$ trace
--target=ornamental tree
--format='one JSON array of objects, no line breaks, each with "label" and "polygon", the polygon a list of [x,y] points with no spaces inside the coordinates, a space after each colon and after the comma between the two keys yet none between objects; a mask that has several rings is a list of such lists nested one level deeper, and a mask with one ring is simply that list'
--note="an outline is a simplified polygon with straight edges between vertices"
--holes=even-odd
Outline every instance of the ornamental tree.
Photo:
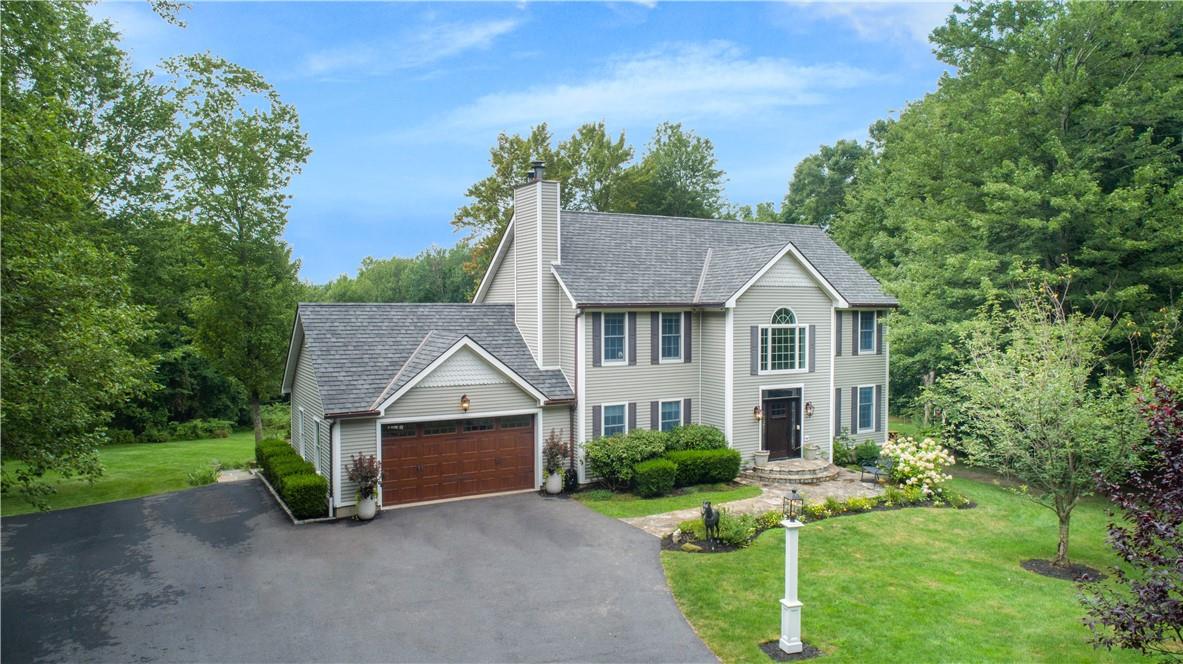
[{"label": "ornamental tree", "polygon": [[1088,614],[1085,623],[1092,630],[1094,645],[1107,648],[1118,647],[1183,659],[1183,483],[1183,402],[1177,392],[1155,379],[1148,395],[1139,394],[1140,410],[1149,430],[1149,443],[1143,465],[1121,483],[1098,477],[1098,490],[1124,512],[1122,518],[1108,523],[1109,541],[1117,553],[1132,569],[1112,568],[1113,582],[1109,584],[1094,583],[1083,586]]},{"label": "ornamental tree", "polygon": [[1081,498],[1094,492],[1097,478],[1118,479],[1134,464],[1136,446],[1143,437],[1121,382],[1102,375],[1103,342],[1110,326],[1104,321],[1068,311],[1062,295],[1047,285],[1024,293],[1008,313],[994,307],[983,312],[963,340],[961,367],[938,382],[932,393],[957,425],[946,432],[948,440],[957,440],[971,464],[990,468],[1023,483],[1021,493],[1055,512],[1060,526],[1054,566],[1067,566],[1071,513]]}]

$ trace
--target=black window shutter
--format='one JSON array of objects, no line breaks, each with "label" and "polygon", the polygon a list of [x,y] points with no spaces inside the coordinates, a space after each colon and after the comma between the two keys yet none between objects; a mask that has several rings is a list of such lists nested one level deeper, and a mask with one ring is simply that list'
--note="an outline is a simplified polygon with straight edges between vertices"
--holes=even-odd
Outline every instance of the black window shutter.
[{"label": "black window shutter", "polygon": [[592,426],[593,433],[593,439],[601,438],[602,414],[602,408],[599,404],[592,407],[593,427]]},{"label": "black window shutter", "polygon": [[650,401],[650,418],[651,430],[658,431],[661,425],[659,413],[659,401]]},{"label": "black window shutter", "polygon": [[658,364],[660,359],[660,316],[659,312],[651,312],[650,319],[650,339],[651,349],[650,358],[651,364]]},{"label": "black window shutter", "polygon": [[628,336],[628,365],[635,366],[637,362],[636,352],[637,344],[636,338],[637,326],[637,317],[636,312],[627,312]]},{"label": "black window shutter", "polygon": [[834,342],[835,356],[841,356],[842,352],[842,345],[841,341],[843,334],[843,323],[844,313],[839,311],[836,316],[836,329],[833,336]]},{"label": "black window shutter", "polygon": [[628,430],[631,431],[635,429],[637,420],[636,409],[636,402],[628,402]]},{"label": "black window shutter", "polygon": [[852,344],[851,355],[855,356],[859,355],[859,348],[860,338],[859,329],[860,327],[859,312],[855,310],[852,314]]},{"label": "black window shutter", "polygon": [[874,420],[875,431],[878,432],[882,431],[882,386],[877,384],[874,388],[875,401],[874,402],[875,411]]},{"label": "black window shutter", "polygon": [[808,325],[808,372],[815,372],[816,362],[816,344],[815,340],[816,332],[816,325],[810,324],[812,325]]},{"label": "black window shutter", "polygon": [[881,323],[877,323],[876,328],[876,353],[882,355],[884,352],[884,325]]},{"label": "black window shutter", "polygon": [[593,367],[600,367],[602,362],[602,345],[601,341],[602,331],[602,316],[600,312],[592,312],[592,328],[593,346],[592,353]]},{"label": "black window shutter", "polygon": [[856,434],[858,431],[858,387],[850,387],[851,400],[850,398],[851,406],[850,410],[851,416],[851,423],[850,430],[851,434]]},{"label": "black window shutter", "polygon": [[750,371],[751,375],[758,375],[759,371],[759,347],[760,341],[759,326],[751,326],[750,330],[751,334],[750,355]]},{"label": "black window shutter", "polygon": [[692,344],[693,316],[692,312],[684,312],[683,319],[682,331],[684,348],[683,353],[683,363],[690,363],[692,360]]},{"label": "black window shutter", "polygon": [[682,425],[688,425],[692,423],[692,399],[687,398],[683,400],[682,409]]},{"label": "black window shutter", "polygon": [[834,396],[833,413],[834,428],[835,436],[839,435],[842,431],[841,420],[842,394],[841,388],[836,388]]}]

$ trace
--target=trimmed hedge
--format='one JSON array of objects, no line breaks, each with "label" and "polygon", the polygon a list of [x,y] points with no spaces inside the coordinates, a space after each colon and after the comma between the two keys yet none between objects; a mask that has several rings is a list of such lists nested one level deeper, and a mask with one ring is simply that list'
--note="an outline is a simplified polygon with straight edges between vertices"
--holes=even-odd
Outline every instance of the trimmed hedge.
[{"label": "trimmed hedge", "polygon": [[634,467],[641,462],[660,457],[664,452],[670,434],[651,430],[636,429],[623,436],[600,437],[585,444],[585,458],[592,474],[598,476],[611,490],[619,490],[628,487],[632,483]]},{"label": "trimmed hedge", "polygon": [[708,483],[718,483],[729,482],[735,479],[739,472],[741,461],[740,453],[733,449],[707,449],[705,450],[685,450],[669,452],[664,457],[676,465],[677,469],[675,480],[676,486],[680,487]]},{"label": "trimmed hedge", "polygon": [[264,475],[297,519],[304,519],[325,516],[327,512],[327,502],[328,486],[327,479],[317,474],[315,466],[311,463],[306,461],[285,441],[274,439],[259,441],[256,447],[256,460]]},{"label": "trimmed hedge", "polygon": [[673,489],[677,470],[676,464],[667,459],[661,458],[642,462],[635,465],[633,471],[634,493],[639,496],[647,498],[660,496],[668,493]]},{"label": "trimmed hedge", "polygon": [[326,498],[328,491],[328,482],[325,477],[314,474],[298,474],[285,477],[283,482],[284,488],[281,495],[296,519],[305,519],[325,516],[327,510],[326,503]]},{"label": "trimmed hedge", "polygon": [[721,449],[727,448],[727,442],[723,432],[713,426],[697,424],[678,426],[670,433],[670,438],[666,446],[667,451],[694,450]]}]

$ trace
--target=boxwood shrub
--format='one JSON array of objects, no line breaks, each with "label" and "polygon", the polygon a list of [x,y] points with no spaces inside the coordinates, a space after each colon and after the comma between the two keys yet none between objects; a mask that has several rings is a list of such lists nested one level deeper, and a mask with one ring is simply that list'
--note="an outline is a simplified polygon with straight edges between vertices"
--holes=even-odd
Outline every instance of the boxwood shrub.
[{"label": "boxwood shrub", "polygon": [[738,475],[741,461],[741,457],[738,451],[733,449],[707,449],[703,450],[684,450],[669,452],[665,457],[677,466],[675,484],[680,487],[708,483],[730,482]]},{"label": "boxwood shrub", "polygon": [[697,424],[678,426],[670,434],[670,438],[666,446],[667,451],[721,449],[727,448],[727,442],[723,432],[713,426]]},{"label": "boxwood shrub", "polygon": [[659,457],[664,453],[669,437],[669,433],[639,429],[635,429],[624,436],[601,437],[585,444],[585,459],[592,474],[598,476],[609,489],[616,490],[626,489],[632,482],[634,466],[644,461]]},{"label": "boxwood shrub", "polygon": [[316,474],[301,473],[287,476],[283,478],[283,489],[280,494],[290,510],[297,519],[304,519],[322,517],[327,514],[327,503],[328,483],[326,478]]},{"label": "boxwood shrub", "polygon": [[639,463],[634,466],[633,473],[634,493],[639,496],[647,498],[660,496],[669,493],[674,486],[677,467],[671,460],[660,458]]}]

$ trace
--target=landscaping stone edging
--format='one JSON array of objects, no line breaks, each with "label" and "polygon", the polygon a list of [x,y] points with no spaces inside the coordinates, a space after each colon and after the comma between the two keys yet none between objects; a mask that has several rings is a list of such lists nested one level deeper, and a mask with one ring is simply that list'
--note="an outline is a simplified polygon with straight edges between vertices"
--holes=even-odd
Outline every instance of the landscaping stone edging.
[{"label": "landscaping stone edging", "polygon": [[346,517],[331,516],[300,520],[295,518],[293,514],[274,488],[260,471],[256,470],[249,471],[263,483],[287,516],[291,521],[293,525],[302,525],[335,521]]}]

